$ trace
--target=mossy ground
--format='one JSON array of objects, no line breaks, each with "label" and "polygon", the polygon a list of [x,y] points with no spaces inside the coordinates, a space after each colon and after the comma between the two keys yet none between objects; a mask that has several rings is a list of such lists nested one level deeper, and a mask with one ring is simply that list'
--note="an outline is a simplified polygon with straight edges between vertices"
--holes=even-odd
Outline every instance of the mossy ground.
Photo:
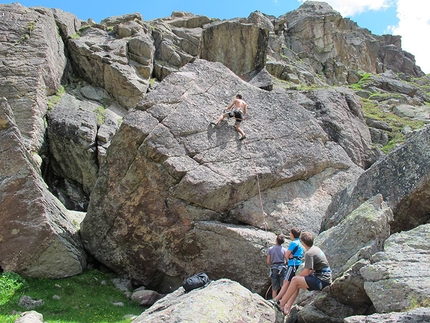
[{"label": "mossy ground", "polygon": [[[0,277],[0,322],[13,323],[20,313],[27,310],[17,305],[20,299],[24,294],[34,299],[40,299],[44,300],[44,305],[34,309],[43,315],[45,322],[52,323],[127,323],[131,321],[126,315],[141,315],[145,308],[127,298],[124,293],[115,287],[111,281],[116,275],[103,273],[96,270],[89,270],[80,275],[56,280],[44,278],[40,279],[30,278],[25,279],[14,273],[8,272],[3,272]],[[122,302],[123,306],[117,306],[113,304]]]},{"label": "mossy ground", "polygon": [[383,152],[387,153],[391,151],[406,140],[406,136],[402,131],[407,125],[413,130],[421,129],[425,127],[424,121],[419,121],[408,118],[403,118],[398,116],[392,112],[385,111],[378,106],[374,101],[366,99],[362,99],[362,104],[363,112],[365,116],[373,119],[383,121],[390,125],[393,131],[387,132],[389,139],[388,144],[381,148]]}]

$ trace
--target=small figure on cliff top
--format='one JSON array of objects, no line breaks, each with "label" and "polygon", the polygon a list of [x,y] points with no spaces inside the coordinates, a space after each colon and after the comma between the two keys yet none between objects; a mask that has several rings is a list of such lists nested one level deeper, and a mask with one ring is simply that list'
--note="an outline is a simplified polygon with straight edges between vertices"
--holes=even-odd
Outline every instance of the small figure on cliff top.
[{"label": "small figure on cliff top", "polygon": [[[246,138],[244,131],[242,130],[240,126],[244,116],[246,115],[247,111],[247,105],[245,101],[243,99],[241,94],[237,94],[235,98],[228,108],[226,108],[224,114],[220,115],[216,122],[211,122],[211,125],[216,125],[220,123],[223,119],[227,117],[232,118],[230,117],[235,117],[236,121],[235,122],[236,131],[240,133],[241,135],[240,139],[238,140],[242,140]],[[228,111],[234,108],[232,111]]]},{"label": "small figure on cliff top", "polygon": [[306,248],[304,268],[302,272],[298,275],[293,277],[287,290],[280,301],[280,306],[283,310],[284,314],[288,315],[292,305],[298,295],[300,289],[311,290],[321,290],[325,287],[330,285],[332,281],[332,276],[330,267],[326,257],[322,250],[318,247],[313,245],[314,241],[314,236],[309,232],[303,232],[300,237],[304,248]]}]

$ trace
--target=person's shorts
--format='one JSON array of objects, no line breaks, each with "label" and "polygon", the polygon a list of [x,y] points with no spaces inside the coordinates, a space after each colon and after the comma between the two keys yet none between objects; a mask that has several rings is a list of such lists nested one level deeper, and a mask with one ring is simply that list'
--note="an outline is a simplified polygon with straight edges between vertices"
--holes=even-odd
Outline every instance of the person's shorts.
[{"label": "person's shorts", "polygon": [[241,123],[243,118],[243,116],[241,112],[239,111],[227,111],[229,112],[225,112],[224,115],[229,117],[230,118],[234,117],[236,119],[235,123],[236,125]]},{"label": "person's shorts", "polygon": [[243,114],[239,111],[233,111],[235,119],[236,119],[235,123],[236,125],[241,123],[243,118]]},{"label": "person's shorts", "polygon": [[272,290],[277,290],[281,288],[286,277],[287,271],[288,270],[284,267],[283,265],[281,270],[278,270],[278,268],[271,268],[271,276],[270,274],[272,285]]},{"label": "person's shorts", "polygon": [[314,275],[307,275],[309,276],[305,276],[305,280],[308,286],[308,290],[321,290],[325,287],[330,285],[330,283],[325,282],[320,279]]},{"label": "person's shorts", "polygon": [[297,267],[289,266],[288,265],[285,279],[285,280],[289,281],[290,283],[292,279],[295,275]]}]

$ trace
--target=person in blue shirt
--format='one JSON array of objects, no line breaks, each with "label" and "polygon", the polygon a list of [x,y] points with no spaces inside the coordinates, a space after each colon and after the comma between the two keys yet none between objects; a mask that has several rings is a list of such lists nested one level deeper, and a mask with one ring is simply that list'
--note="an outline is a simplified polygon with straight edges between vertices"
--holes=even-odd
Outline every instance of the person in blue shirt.
[{"label": "person in blue shirt", "polygon": [[290,283],[292,279],[295,275],[297,269],[302,263],[302,259],[304,252],[304,248],[301,243],[299,237],[300,239],[301,230],[295,227],[290,230],[290,237],[291,241],[285,254],[285,257],[288,261],[287,265],[288,265],[285,277],[283,281],[282,287],[278,294],[273,298],[274,302],[279,305],[280,300],[287,290]]},{"label": "person in blue shirt", "polygon": [[299,275],[293,277],[289,285],[287,290],[280,300],[278,307],[283,309],[283,314],[288,315],[293,304],[300,290],[300,289],[309,290],[321,290],[328,286],[330,286],[332,282],[332,275],[329,263],[323,251],[318,247],[313,245],[314,241],[314,237],[312,233],[308,232],[303,232],[300,237],[302,244],[306,251],[304,263],[304,268]]}]

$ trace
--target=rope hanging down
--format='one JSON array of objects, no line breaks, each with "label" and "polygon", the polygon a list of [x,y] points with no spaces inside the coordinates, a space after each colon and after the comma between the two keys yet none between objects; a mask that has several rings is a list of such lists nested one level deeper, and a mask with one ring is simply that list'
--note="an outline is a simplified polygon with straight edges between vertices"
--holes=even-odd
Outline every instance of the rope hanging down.
[{"label": "rope hanging down", "polygon": [[[266,245],[270,244],[269,243],[267,235],[268,225],[266,221],[266,213],[265,215],[262,199],[261,191],[260,182],[255,162],[252,157],[252,155],[247,144],[246,138],[245,140],[244,138],[244,143],[249,155],[254,167],[254,171],[256,176],[260,205],[263,218],[263,225],[266,232]],[[216,81],[202,92],[200,93],[208,93],[211,88],[216,84],[217,84],[217,79]],[[181,97],[183,97],[187,91],[191,88],[191,84],[194,84],[194,82],[191,82],[189,87],[182,93]],[[181,103],[183,102],[179,101],[175,106],[175,108]]]},{"label": "rope hanging down", "polygon": [[[245,138],[244,143],[254,167],[254,171],[256,176],[260,205],[263,218],[263,223],[265,231],[266,229],[266,233],[267,233],[268,225],[266,221],[266,214],[265,214],[263,205],[262,198],[260,183],[259,176],[258,174],[256,165],[251,153],[248,147],[246,139]],[[269,241],[265,242],[268,243],[268,242]],[[266,235],[267,238],[267,234]]]}]

